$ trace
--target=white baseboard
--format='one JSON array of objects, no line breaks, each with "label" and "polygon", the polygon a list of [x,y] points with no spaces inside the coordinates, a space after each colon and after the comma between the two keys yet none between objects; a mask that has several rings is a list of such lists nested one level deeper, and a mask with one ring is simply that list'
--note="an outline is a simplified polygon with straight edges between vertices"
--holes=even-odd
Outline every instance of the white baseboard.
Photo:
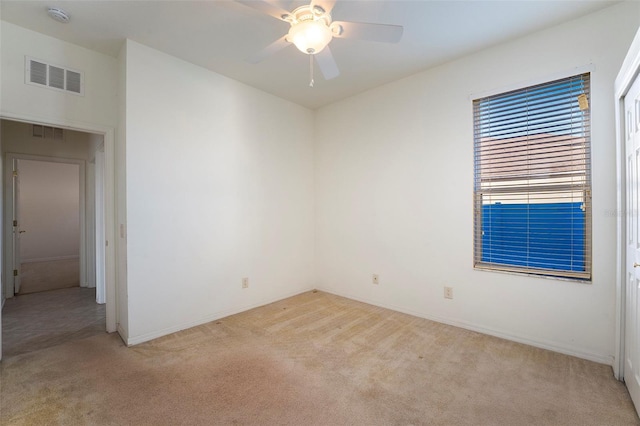
[{"label": "white baseboard", "polygon": [[[129,346],[129,343],[127,342],[128,336],[127,338],[127,334],[125,331],[121,326],[119,322],[116,326],[116,331],[122,340],[125,345]],[[107,332],[109,332],[108,329]]]},{"label": "white baseboard", "polygon": [[392,304],[379,303],[366,299],[355,296],[317,287],[318,290],[328,293],[358,301],[372,305],[404,313],[436,322],[449,325],[516,342],[539,348],[548,350],[607,365],[613,365],[614,361],[614,357],[592,353],[581,349],[562,345],[552,342],[520,336],[506,331],[458,320],[434,316],[392,305]]},{"label": "white baseboard", "polygon": [[125,338],[118,327],[118,332],[124,340],[127,346],[132,346],[183,330],[221,319],[232,315],[263,306],[291,297],[313,290],[313,286],[303,291],[298,291],[267,299],[254,304],[249,305],[234,309],[221,311],[211,314],[197,320],[188,322],[175,326],[137,336]]}]

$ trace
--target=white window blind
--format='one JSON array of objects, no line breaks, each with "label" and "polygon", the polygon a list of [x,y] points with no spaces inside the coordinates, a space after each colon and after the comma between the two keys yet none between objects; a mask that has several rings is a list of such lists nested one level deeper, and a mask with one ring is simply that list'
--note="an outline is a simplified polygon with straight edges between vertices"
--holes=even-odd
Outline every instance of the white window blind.
[{"label": "white window blind", "polygon": [[589,280],[591,274],[590,74],[579,75],[497,95],[474,100],[474,177],[474,264],[476,268],[499,270]]}]

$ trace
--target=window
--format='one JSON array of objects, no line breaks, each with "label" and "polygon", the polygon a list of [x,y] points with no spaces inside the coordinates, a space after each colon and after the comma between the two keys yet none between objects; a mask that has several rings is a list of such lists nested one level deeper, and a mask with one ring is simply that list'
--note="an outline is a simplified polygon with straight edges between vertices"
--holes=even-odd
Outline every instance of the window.
[{"label": "window", "polygon": [[476,268],[587,280],[591,280],[591,193],[590,158],[590,75],[586,73],[568,78],[475,100],[473,104],[474,112],[474,264]]}]

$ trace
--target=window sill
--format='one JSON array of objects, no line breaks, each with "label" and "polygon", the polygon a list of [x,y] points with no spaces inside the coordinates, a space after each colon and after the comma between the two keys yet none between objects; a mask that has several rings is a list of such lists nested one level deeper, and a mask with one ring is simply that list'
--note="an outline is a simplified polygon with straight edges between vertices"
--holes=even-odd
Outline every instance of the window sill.
[{"label": "window sill", "polygon": [[559,281],[566,281],[575,282],[583,284],[592,284],[592,279],[591,274],[584,274],[584,276],[579,276],[577,272],[575,276],[568,276],[552,275],[553,272],[543,272],[537,273],[530,271],[524,271],[517,268],[511,268],[507,266],[499,267],[490,266],[480,263],[475,265],[474,266],[474,270],[485,272],[494,272],[503,274],[532,277],[535,278],[549,279]]}]

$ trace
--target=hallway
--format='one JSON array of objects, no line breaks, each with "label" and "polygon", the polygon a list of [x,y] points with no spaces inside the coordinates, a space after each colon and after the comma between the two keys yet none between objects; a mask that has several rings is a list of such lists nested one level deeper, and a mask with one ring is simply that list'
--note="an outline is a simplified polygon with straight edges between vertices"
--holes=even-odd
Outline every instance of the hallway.
[{"label": "hallway", "polygon": [[70,341],[81,339],[95,335],[105,333],[105,305],[100,305],[95,302],[95,288],[88,288],[76,287],[17,296],[6,300],[2,315],[2,343],[3,357],[9,357],[46,348]]}]

